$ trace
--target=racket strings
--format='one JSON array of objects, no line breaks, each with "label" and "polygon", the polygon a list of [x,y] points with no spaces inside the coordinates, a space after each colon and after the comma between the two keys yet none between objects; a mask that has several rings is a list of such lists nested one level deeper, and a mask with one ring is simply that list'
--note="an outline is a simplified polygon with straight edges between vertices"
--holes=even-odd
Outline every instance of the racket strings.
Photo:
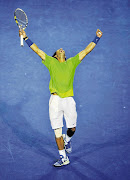
[{"label": "racket strings", "polygon": [[16,18],[18,22],[18,25],[24,27],[27,25],[27,19],[25,14],[23,14],[25,13],[19,10],[18,9],[15,13]]},{"label": "racket strings", "polygon": [[18,23],[22,25],[26,26],[26,22],[21,20],[22,19],[19,19],[17,18]]}]

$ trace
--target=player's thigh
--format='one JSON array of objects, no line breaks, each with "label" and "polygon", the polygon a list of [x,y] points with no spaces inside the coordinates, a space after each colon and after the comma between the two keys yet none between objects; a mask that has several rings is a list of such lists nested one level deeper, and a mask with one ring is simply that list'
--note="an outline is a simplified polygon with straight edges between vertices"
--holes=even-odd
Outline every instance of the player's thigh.
[{"label": "player's thigh", "polygon": [[68,128],[76,127],[77,121],[77,114],[76,107],[76,103],[73,98],[74,97],[68,97],[67,100],[66,106],[64,108],[64,115],[66,122],[67,129]]},{"label": "player's thigh", "polygon": [[59,111],[59,100],[58,96],[52,95],[51,96],[49,102],[49,115],[51,116],[55,116],[53,115],[57,116],[57,114]]},{"label": "player's thigh", "polygon": [[52,128],[53,129],[54,129],[58,128],[63,127],[63,111],[61,111],[60,106],[60,100],[58,96],[51,95],[53,96],[50,97],[49,104],[49,115]]}]

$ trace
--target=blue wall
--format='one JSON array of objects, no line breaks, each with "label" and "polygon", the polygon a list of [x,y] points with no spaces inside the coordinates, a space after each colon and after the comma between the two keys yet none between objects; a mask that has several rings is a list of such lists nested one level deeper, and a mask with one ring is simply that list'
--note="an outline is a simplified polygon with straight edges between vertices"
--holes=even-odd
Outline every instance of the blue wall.
[{"label": "blue wall", "polygon": [[[0,179],[5,180],[13,179],[22,180],[40,180],[49,178],[52,179],[58,179],[62,177],[64,179],[70,179],[107,180],[127,180],[130,178],[129,169],[129,141],[130,137],[129,128],[129,107],[130,103],[129,94],[129,46],[128,42],[130,25],[129,22],[129,11],[130,5],[127,0],[105,0],[63,0],[21,0],[0,0],[0,92]],[[14,11],[17,7],[21,8],[27,13],[29,22],[26,32],[30,39],[38,45],[38,47],[51,56],[57,49],[61,48],[65,49],[67,58],[74,56],[82,50],[94,39],[97,28],[103,30],[103,36],[94,50],[84,58],[83,62],[79,65],[76,71],[74,86],[75,99],[77,104],[78,120],[77,131],[73,139],[73,152],[70,156],[71,162],[69,166],[59,169],[58,170],[52,167],[53,162],[58,158],[58,154],[53,131],[51,129],[48,110],[48,103],[50,95],[49,88],[49,73],[46,67],[41,63],[41,59],[25,44],[23,48],[21,47],[18,32],[18,28],[13,18]]]}]

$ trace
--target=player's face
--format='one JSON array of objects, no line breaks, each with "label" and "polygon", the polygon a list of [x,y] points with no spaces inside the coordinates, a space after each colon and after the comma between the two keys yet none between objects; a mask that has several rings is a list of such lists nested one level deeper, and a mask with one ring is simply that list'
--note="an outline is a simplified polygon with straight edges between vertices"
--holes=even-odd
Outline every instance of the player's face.
[{"label": "player's face", "polygon": [[65,51],[61,48],[57,50],[56,53],[58,57],[65,57]]}]

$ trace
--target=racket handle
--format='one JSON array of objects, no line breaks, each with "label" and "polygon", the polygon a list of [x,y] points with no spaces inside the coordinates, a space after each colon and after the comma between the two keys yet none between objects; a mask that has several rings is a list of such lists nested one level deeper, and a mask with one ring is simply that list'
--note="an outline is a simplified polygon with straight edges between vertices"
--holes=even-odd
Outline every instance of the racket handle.
[{"label": "racket handle", "polygon": [[21,35],[20,38],[20,44],[23,48],[24,45],[23,40],[23,35]]}]

